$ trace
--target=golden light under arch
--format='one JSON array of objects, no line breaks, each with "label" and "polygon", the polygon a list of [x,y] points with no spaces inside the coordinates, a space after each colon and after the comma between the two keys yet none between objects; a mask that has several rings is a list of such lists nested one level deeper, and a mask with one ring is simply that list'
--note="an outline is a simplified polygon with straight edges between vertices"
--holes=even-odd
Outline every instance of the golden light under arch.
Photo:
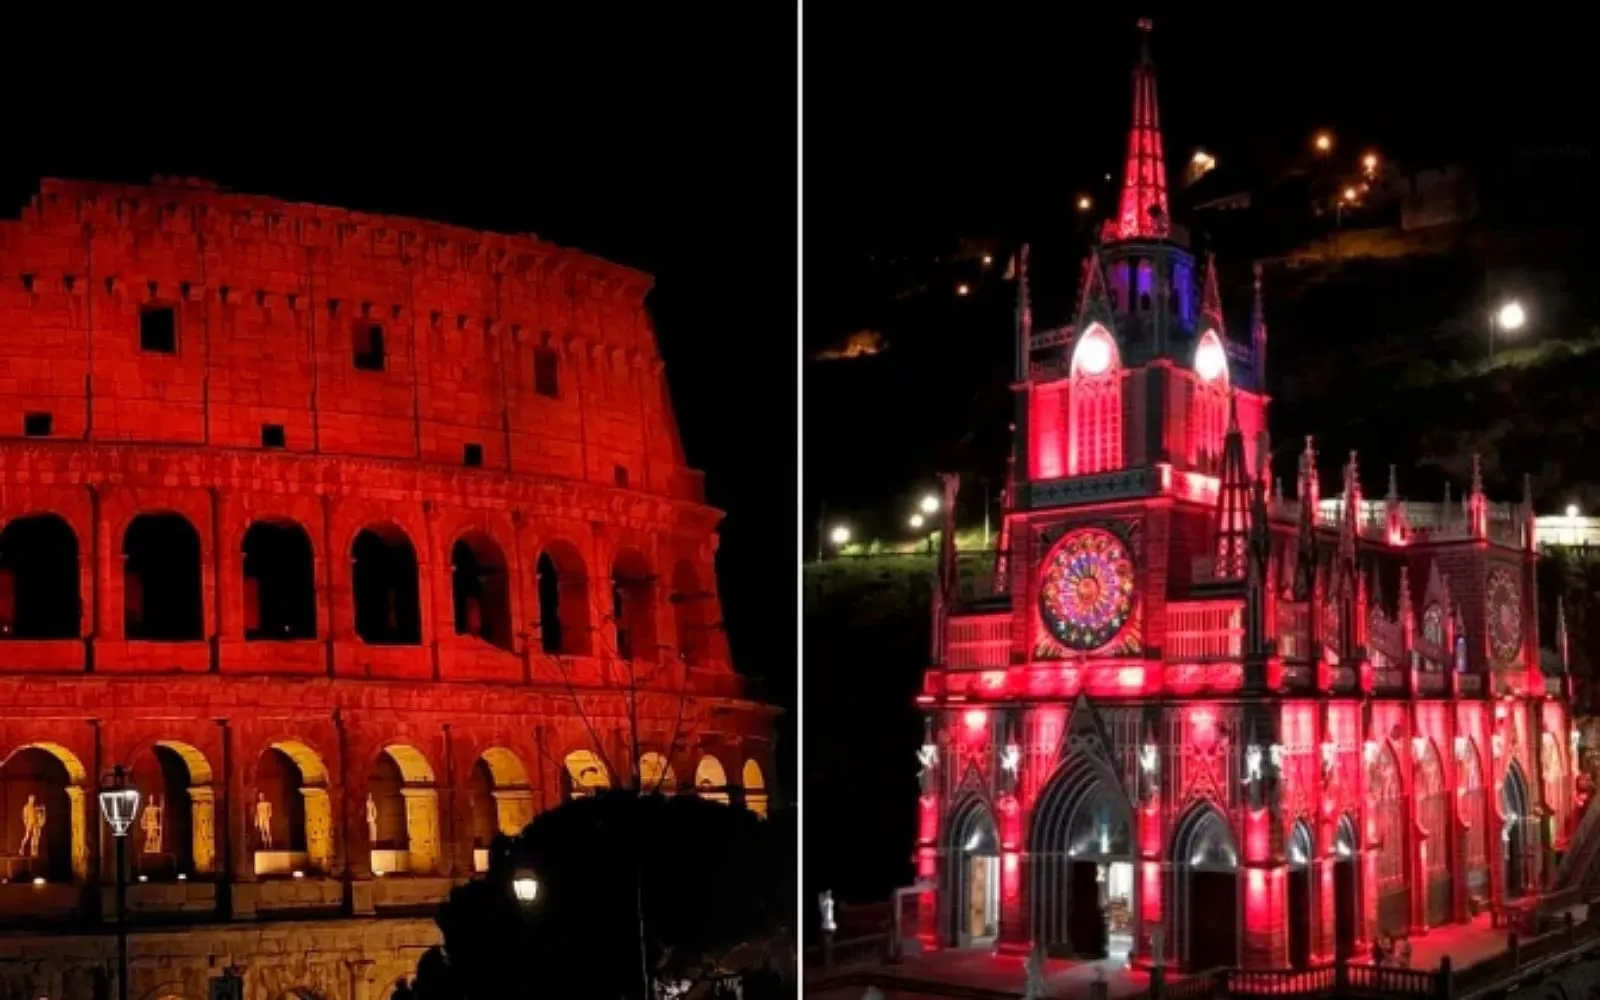
[{"label": "golden light under arch", "polygon": [[517,787],[525,787],[530,784],[526,769],[521,760],[514,752],[504,747],[494,746],[485,750],[480,756],[489,770],[494,786],[498,788]]},{"label": "golden light under arch", "polygon": [[213,781],[213,771],[205,755],[197,748],[185,742],[170,740],[158,740],[152,746],[168,750],[178,755],[187,768],[191,785],[210,785]]},{"label": "golden light under arch", "polygon": [[289,757],[299,770],[302,782],[307,785],[322,786],[328,784],[328,772],[320,756],[307,745],[298,741],[286,740],[271,743],[269,748],[277,750]]},{"label": "golden light under arch", "polygon": [[666,758],[658,752],[650,751],[641,755],[639,761],[640,789],[645,792],[658,792],[669,794],[675,791],[677,786],[677,779]]},{"label": "golden light under arch", "polygon": [[695,773],[695,788],[702,798],[724,804],[729,804],[729,796],[726,790],[727,778],[725,769],[717,758],[709,754],[701,758]]},{"label": "golden light under arch", "polygon": [[768,799],[765,787],[763,770],[754,759],[746,759],[742,771],[742,782],[745,793],[746,806],[757,815],[764,818],[768,815]]},{"label": "golden light under arch", "polygon": [[399,743],[392,743],[385,746],[383,750],[395,763],[400,770],[403,781],[408,785],[432,785],[435,781],[434,771],[423,753],[409,744]]},{"label": "golden light under arch", "polygon": [[53,756],[63,765],[73,785],[85,785],[88,779],[87,771],[74,753],[59,743],[41,741],[21,745],[13,749],[0,763],[0,769],[19,753],[29,749],[39,749]]},{"label": "golden light under arch", "polygon": [[574,796],[587,795],[606,790],[612,786],[604,763],[593,750],[575,750],[565,755],[564,765],[572,784]]}]

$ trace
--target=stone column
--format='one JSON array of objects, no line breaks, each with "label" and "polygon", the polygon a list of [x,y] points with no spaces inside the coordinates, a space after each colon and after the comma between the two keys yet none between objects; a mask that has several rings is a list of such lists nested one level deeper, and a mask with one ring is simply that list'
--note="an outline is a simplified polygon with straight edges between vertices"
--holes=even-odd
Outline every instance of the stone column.
[{"label": "stone column", "polygon": [[70,830],[71,862],[74,881],[87,882],[90,877],[90,867],[89,832],[92,828],[86,808],[93,799],[85,794],[85,789],[76,785],[68,785],[67,790]]},{"label": "stone column", "polygon": [[214,789],[209,786],[192,786],[187,790],[191,800],[191,834],[193,867],[196,875],[209,875],[215,873],[216,863],[215,820],[215,800]]},{"label": "stone column", "polygon": [[213,493],[214,512],[213,516],[214,536],[210,541],[214,549],[214,558],[204,563],[210,578],[206,582],[208,635],[216,636],[221,645],[242,641],[244,637],[243,581],[244,560],[242,548],[243,534],[235,538],[229,527],[235,514],[231,491],[218,490]]}]

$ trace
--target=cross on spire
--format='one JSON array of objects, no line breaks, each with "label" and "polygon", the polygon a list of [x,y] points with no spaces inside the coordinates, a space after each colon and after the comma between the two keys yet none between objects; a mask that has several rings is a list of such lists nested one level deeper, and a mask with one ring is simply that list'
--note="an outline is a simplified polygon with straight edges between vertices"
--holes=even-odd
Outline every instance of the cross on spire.
[{"label": "cross on spire", "polygon": [[1141,56],[1133,71],[1133,108],[1118,216],[1106,225],[1107,240],[1164,239],[1170,231],[1169,210],[1162,139],[1160,129],[1154,66],[1150,55],[1149,36],[1154,23],[1147,18],[1136,22],[1141,34]]}]

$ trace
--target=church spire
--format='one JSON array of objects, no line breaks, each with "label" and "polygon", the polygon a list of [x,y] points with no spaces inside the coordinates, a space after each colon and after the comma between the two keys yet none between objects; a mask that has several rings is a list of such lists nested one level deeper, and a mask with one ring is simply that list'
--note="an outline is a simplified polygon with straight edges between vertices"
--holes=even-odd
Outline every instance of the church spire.
[{"label": "church spire", "polygon": [[1148,19],[1140,19],[1137,25],[1142,34],[1140,59],[1133,72],[1133,111],[1118,216],[1106,226],[1107,240],[1160,239],[1168,236],[1170,224],[1164,158],[1157,103],[1154,66],[1150,55],[1149,36],[1154,24]]},{"label": "church spire", "polygon": [[1252,504],[1251,483],[1245,461],[1243,441],[1237,418],[1237,395],[1230,396],[1230,421],[1224,440],[1220,484],[1218,496],[1218,520],[1216,546],[1216,575],[1219,579],[1242,580],[1246,577],[1247,561],[1250,557],[1250,527],[1249,512]]}]

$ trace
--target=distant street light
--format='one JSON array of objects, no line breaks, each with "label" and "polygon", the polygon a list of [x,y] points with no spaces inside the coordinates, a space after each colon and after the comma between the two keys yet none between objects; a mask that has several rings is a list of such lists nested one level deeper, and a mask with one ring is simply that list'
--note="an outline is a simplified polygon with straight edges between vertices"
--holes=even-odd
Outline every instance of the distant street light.
[{"label": "distant street light", "polygon": [[1082,195],[1077,199],[1076,206],[1078,211],[1082,213],[1087,213],[1092,209],[1093,205],[1092,199],[1086,195]]},{"label": "distant street light", "polygon": [[925,523],[925,519],[921,513],[913,513],[909,519],[909,524],[912,529],[921,529]]},{"label": "distant street light", "polygon": [[1526,321],[1525,311],[1520,302],[1513,300],[1502,305],[1497,314],[1497,326],[1507,331],[1514,332],[1522,328]]},{"label": "distant street light", "polygon": [[982,262],[984,266],[990,266],[993,262],[993,257],[989,254],[984,254],[982,257]]},{"label": "distant street light", "polygon": [[1575,519],[1580,516],[1580,508],[1575,504],[1568,504],[1565,510],[1566,517],[1570,519]]},{"label": "distant street light", "polygon": [[1342,200],[1347,203],[1354,204],[1359,197],[1359,192],[1355,187],[1347,186],[1342,193]]},{"label": "distant street light", "polygon": [[1314,149],[1321,154],[1326,154],[1330,152],[1333,147],[1334,141],[1332,134],[1325,130],[1317,132],[1314,136],[1313,141]]},{"label": "distant street light", "polygon": [[841,524],[835,526],[831,531],[829,537],[831,542],[836,546],[842,546],[848,544],[851,539],[852,535],[850,528],[846,525]]},{"label": "distant street light", "polygon": [[530,904],[537,898],[538,884],[536,879],[530,876],[519,876],[513,880],[512,886],[514,894],[518,901],[524,904]]},{"label": "distant street light", "polygon": [[969,294],[970,290],[969,286],[965,283],[959,283],[956,288],[956,294],[959,296],[964,297]]},{"label": "distant street light", "polygon": [[1363,157],[1362,162],[1362,166],[1365,173],[1370,176],[1376,172],[1379,162],[1379,156],[1374,152],[1368,152]]},{"label": "distant street light", "polygon": [[922,513],[931,515],[939,510],[940,502],[937,496],[931,494],[926,494],[920,499],[919,508]]}]

